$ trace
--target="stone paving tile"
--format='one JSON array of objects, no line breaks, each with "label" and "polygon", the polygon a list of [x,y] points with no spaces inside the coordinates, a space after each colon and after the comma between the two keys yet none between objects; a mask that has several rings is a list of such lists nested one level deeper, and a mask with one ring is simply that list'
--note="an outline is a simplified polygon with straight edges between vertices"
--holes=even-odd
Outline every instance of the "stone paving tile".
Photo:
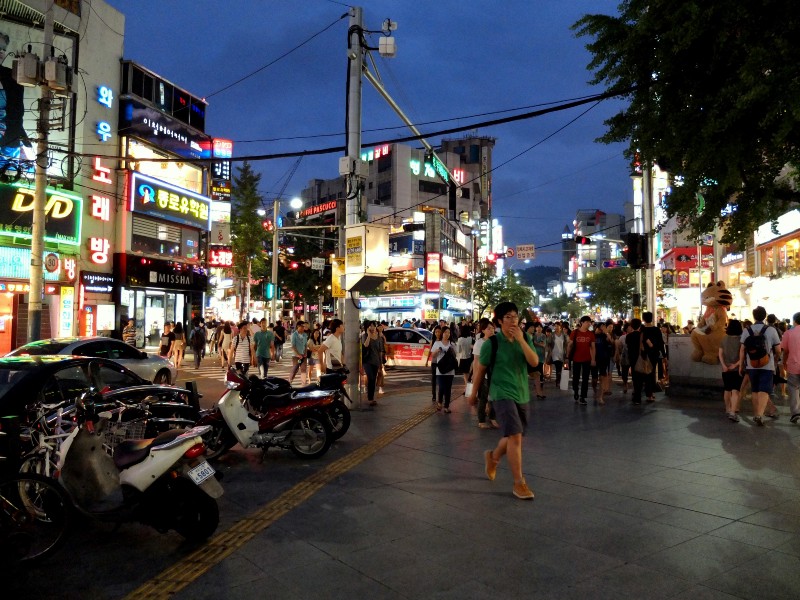
[{"label": "stone paving tile", "polygon": [[758,547],[728,540],[724,540],[707,535],[701,535],[661,551],[635,559],[634,563],[695,583],[699,583],[724,573],[739,565],[755,558],[763,552]]},{"label": "stone paving tile", "polygon": [[576,584],[565,586],[559,590],[555,590],[542,597],[554,600],[591,600],[642,599],[655,600],[663,598],[670,598],[692,587],[689,582],[636,565],[626,564],[581,581]]},{"label": "stone paving tile", "polygon": [[732,519],[742,519],[758,512],[758,510],[753,508],[744,506],[737,504],[704,498],[691,506],[691,509],[697,511]]},{"label": "stone paving tile", "polygon": [[671,600],[741,600],[740,596],[731,595],[721,591],[713,589],[701,584],[697,584],[673,597]]},{"label": "stone paving tile", "polygon": [[700,533],[708,533],[732,522],[732,520],[684,508],[670,508],[670,510],[660,515],[656,516],[654,520],[677,527]]},{"label": "stone paving tile", "polygon": [[737,541],[764,548],[774,549],[784,544],[789,542],[796,537],[791,533],[747,523],[737,521],[724,526],[710,532],[710,535]]},{"label": "stone paving tile", "polygon": [[759,525],[783,531],[786,531],[796,535],[800,535],[800,516],[772,510],[764,510],[752,514],[742,518],[743,522]]},{"label": "stone paving tile", "polygon": [[751,600],[793,600],[797,598],[800,587],[800,558],[787,554],[773,551],[764,553],[722,575],[703,582],[709,587],[722,591],[740,598]]}]

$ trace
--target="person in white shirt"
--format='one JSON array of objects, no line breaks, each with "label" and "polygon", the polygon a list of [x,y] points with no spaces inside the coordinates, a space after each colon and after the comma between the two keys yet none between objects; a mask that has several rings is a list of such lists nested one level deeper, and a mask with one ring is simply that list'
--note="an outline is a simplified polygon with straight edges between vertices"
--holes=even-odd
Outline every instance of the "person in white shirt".
[{"label": "person in white shirt", "polygon": [[320,365],[324,365],[323,369],[323,373],[329,370],[341,368],[345,366],[343,360],[341,339],[345,328],[343,322],[339,319],[333,319],[330,325],[331,333],[322,343],[318,350],[318,356],[320,361]]},{"label": "person in white shirt", "polygon": [[[457,361],[455,357],[455,343],[451,344],[450,339],[451,331],[448,327],[442,330],[442,339],[435,342],[431,350],[432,360],[435,360],[437,364],[436,374],[437,384],[439,391],[436,406],[437,411],[444,409],[444,413],[451,413],[450,406],[452,384],[456,369]],[[454,368],[442,372],[441,363],[446,353],[453,353]]]}]

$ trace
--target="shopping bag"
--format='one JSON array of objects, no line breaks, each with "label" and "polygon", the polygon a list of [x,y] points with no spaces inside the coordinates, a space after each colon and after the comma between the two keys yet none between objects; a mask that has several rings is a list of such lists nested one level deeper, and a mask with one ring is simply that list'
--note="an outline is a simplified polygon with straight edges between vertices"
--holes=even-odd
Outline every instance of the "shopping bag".
[{"label": "shopping bag", "polygon": [[570,372],[566,370],[562,370],[561,375],[560,384],[559,388],[563,391],[569,391],[569,379]]},{"label": "shopping bag", "polygon": [[645,375],[651,374],[653,370],[653,365],[649,359],[640,354],[634,368],[635,372]]},{"label": "shopping bag", "polygon": [[473,389],[473,384],[471,381],[466,384],[464,395],[467,399],[471,396]]}]

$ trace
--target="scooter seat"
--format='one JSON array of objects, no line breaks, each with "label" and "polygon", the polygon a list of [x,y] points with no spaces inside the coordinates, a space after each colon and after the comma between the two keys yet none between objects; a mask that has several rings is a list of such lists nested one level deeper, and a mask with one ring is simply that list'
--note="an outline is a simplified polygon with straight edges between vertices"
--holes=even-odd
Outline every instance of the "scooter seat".
[{"label": "scooter seat", "polygon": [[320,389],[320,386],[317,384],[311,384],[306,386],[294,388],[293,392],[304,392],[315,391]]},{"label": "scooter seat", "polygon": [[156,438],[137,440],[126,440],[117,445],[114,451],[113,458],[115,465],[119,470],[129,467],[142,461],[147,457],[152,446],[166,443],[175,439],[183,433],[184,429],[174,429],[159,434]]}]

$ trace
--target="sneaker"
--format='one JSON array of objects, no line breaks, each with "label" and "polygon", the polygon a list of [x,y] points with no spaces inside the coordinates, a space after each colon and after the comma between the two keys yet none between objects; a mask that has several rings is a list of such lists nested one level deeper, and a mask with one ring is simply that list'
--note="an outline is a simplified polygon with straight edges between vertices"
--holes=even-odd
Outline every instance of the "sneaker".
[{"label": "sneaker", "polygon": [[800,414],[795,414],[791,416],[790,421],[791,423],[796,424],[800,418]]},{"label": "sneaker", "polygon": [[526,481],[523,479],[518,482],[515,482],[513,489],[513,495],[520,499],[530,500],[534,499],[534,494],[532,490],[527,486]]},{"label": "sneaker", "polygon": [[497,468],[497,462],[493,460],[492,455],[493,451],[488,449],[485,453],[485,472],[488,479],[492,481],[495,480]]},{"label": "sneaker", "polygon": [[740,421],[739,416],[732,412],[728,412],[730,413],[726,413],[727,418],[732,422],[737,423]]},{"label": "sneaker", "polygon": [[757,416],[753,417],[753,420],[756,425],[762,427],[764,426],[763,418],[760,416]]},{"label": "sneaker", "polygon": [[579,401],[580,405],[587,405],[587,399],[583,397],[581,397]]}]

